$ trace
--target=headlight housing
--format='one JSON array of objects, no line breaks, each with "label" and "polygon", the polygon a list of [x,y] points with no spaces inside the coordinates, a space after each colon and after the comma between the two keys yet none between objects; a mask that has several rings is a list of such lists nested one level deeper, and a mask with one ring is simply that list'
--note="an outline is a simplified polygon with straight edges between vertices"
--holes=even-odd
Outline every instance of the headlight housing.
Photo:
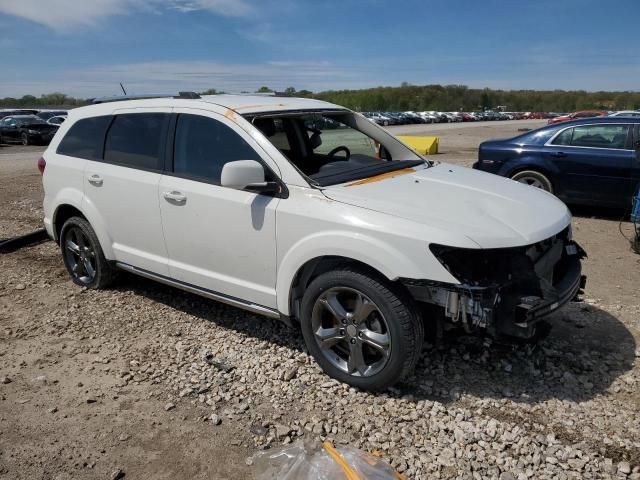
[{"label": "headlight housing", "polygon": [[434,255],[445,268],[461,283],[473,286],[480,286],[485,287],[507,283],[522,276],[529,277],[533,269],[533,263],[526,253],[526,247],[491,249],[474,249],[451,247],[432,243],[429,247]]}]

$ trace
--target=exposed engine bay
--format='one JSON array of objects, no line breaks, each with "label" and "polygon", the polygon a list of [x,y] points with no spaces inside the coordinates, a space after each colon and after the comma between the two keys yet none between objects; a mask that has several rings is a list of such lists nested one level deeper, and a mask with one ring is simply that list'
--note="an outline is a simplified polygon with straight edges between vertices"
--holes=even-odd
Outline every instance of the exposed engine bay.
[{"label": "exposed engine bay", "polygon": [[571,229],[568,227],[561,232],[543,241],[524,247],[492,249],[461,249],[432,244],[430,249],[446,269],[459,280],[461,284],[448,284],[423,280],[402,279],[417,301],[442,307],[445,319],[448,323],[460,325],[467,333],[482,332],[498,339],[516,338],[526,340],[535,338],[538,321],[575,298],[585,286],[586,278],[581,273],[581,259],[587,255],[582,248],[571,239]]}]

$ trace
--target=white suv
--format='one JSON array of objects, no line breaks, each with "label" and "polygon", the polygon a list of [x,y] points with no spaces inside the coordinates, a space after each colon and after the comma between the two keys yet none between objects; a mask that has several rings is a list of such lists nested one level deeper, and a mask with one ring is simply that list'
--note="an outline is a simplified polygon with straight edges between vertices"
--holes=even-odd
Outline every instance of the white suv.
[{"label": "white suv", "polygon": [[534,338],[538,320],[574,297],[583,284],[580,262],[583,252],[571,239],[570,215],[565,205],[548,193],[497,176],[452,165],[432,163],[359,114],[332,104],[310,99],[235,95],[189,96],[110,101],[72,110],[38,164],[43,173],[45,225],[50,236],[60,245],[64,262],[75,284],[91,288],[105,288],[120,269],[299,326],[309,350],[328,375],[363,389],[381,389],[409,375],[421,352],[425,325],[455,324],[464,329],[498,337]]}]

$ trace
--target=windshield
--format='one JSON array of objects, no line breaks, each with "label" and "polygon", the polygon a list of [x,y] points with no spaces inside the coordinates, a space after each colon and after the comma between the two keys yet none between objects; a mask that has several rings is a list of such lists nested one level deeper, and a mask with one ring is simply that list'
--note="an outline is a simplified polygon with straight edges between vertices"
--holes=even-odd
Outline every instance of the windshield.
[{"label": "windshield", "polygon": [[418,165],[428,165],[427,161],[389,134],[361,116],[348,112],[332,112],[312,113],[303,113],[261,116],[249,119],[312,184],[318,186],[328,186],[365,178],[400,169]]}]

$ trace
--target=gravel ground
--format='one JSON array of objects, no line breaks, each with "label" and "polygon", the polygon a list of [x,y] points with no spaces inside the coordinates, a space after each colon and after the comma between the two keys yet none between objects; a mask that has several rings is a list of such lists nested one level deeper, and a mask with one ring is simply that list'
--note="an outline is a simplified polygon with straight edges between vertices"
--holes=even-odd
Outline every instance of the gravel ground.
[{"label": "gravel ground", "polygon": [[[325,377],[305,351],[300,332],[273,321],[138,278],[123,274],[115,287],[106,291],[84,291],[69,282],[57,248],[50,242],[0,257],[0,479],[155,478],[250,478],[256,473],[247,459],[257,451],[303,439],[309,441],[326,439],[372,451],[376,450],[409,478],[485,478],[510,479],[619,478],[640,479],[640,351],[636,344],[640,336],[639,259],[618,232],[618,212],[578,211],[574,221],[575,236],[590,254],[584,265],[589,279],[583,302],[574,303],[552,317],[553,331],[536,351],[491,345],[470,337],[451,334],[439,345],[427,344],[414,377],[383,394],[362,393]],[[0,148],[0,238],[31,230],[41,223],[41,188],[34,164],[41,150],[18,147]],[[428,135],[435,127],[441,139],[439,159],[468,165],[480,140],[510,135],[527,122],[424,127]],[[623,223],[623,231],[629,236],[630,225]]]}]

